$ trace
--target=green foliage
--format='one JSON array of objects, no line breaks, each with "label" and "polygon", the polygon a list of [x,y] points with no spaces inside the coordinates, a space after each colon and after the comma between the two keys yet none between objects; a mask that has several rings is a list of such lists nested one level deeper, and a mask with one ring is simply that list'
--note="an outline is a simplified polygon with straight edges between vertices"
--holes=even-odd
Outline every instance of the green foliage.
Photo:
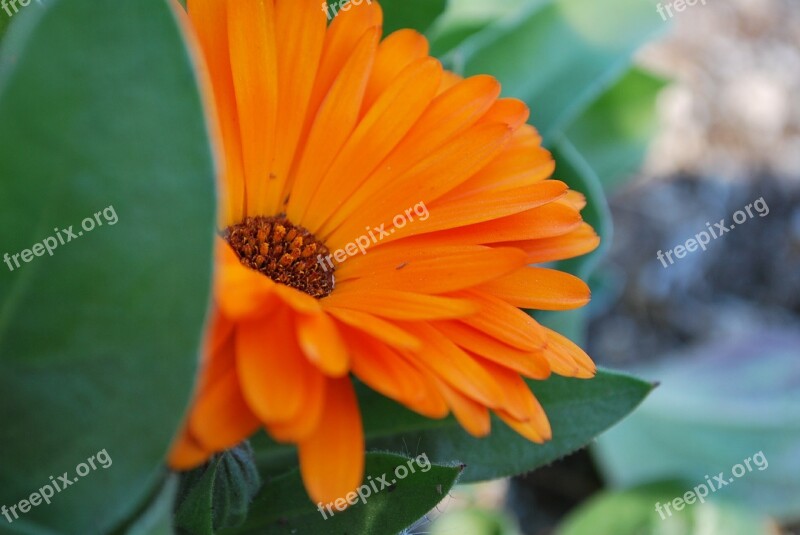
[{"label": "green foliage", "polygon": [[[366,455],[365,485],[385,475],[390,487],[382,488],[384,483],[376,482],[377,494],[370,488],[370,495],[364,490],[365,499],[357,502],[341,512],[332,507],[332,517],[322,505],[325,517],[316,506],[310,502],[304,490],[299,472],[296,468],[286,473],[269,479],[253,502],[249,519],[243,527],[235,530],[224,531],[222,535],[252,535],[289,534],[344,533],[379,535],[394,535],[424,515],[446,496],[462,470],[461,466],[427,463],[394,454],[373,452]],[[409,474],[404,478],[396,477],[395,470],[401,466],[405,466]],[[412,474],[408,466],[413,466],[415,470]]]},{"label": "green foliage", "polygon": [[139,513],[133,518],[131,525],[115,532],[119,535],[174,535],[173,520],[174,499],[179,485],[179,477],[173,474],[169,476],[153,500]]},{"label": "green foliage", "polygon": [[[360,389],[359,398],[369,445],[373,449],[385,449],[413,454],[424,453],[432,460],[440,462],[457,461],[465,463],[467,467],[461,479],[463,483],[492,479],[526,472],[551,462],[581,447],[633,410],[651,391],[653,385],[628,376],[600,370],[596,378],[589,380],[568,379],[554,376],[546,381],[530,381],[532,389],[548,414],[553,430],[553,440],[543,445],[536,445],[519,436],[498,419],[493,419],[493,431],[489,437],[477,439],[467,434],[452,417],[440,420],[431,420],[417,415],[397,404],[367,389]],[[262,437],[255,446],[257,461],[263,472],[273,472],[292,459],[292,449],[276,445]]]},{"label": "green foliage", "polygon": [[634,51],[664,28],[663,22],[649,3],[617,0],[601,3],[578,0],[529,1],[514,17],[499,20],[467,38],[444,56],[447,63],[464,75],[484,73],[492,74],[500,80],[506,95],[518,97],[528,103],[532,111],[531,121],[541,132],[548,143],[579,116],[611,85],[627,71]]},{"label": "green foliage", "polygon": [[656,97],[665,85],[665,81],[638,68],[633,68],[602,95],[574,122],[566,128],[563,137],[567,139],[597,176],[606,191],[612,190],[637,169],[646,151],[649,141],[655,133],[657,123],[655,101]]},{"label": "green foliage", "polygon": [[444,12],[449,0],[378,0],[384,12],[384,35],[387,35],[399,29],[411,28],[423,33],[427,31],[438,17]]},{"label": "green foliage", "polygon": [[215,456],[209,463],[182,476],[181,485],[175,517],[175,523],[182,533],[197,535],[213,535],[218,529],[238,527],[246,520],[251,502],[261,486],[261,480],[253,460],[252,450],[247,442]]},{"label": "green foliage", "polygon": [[[66,471],[74,484],[14,522],[10,529],[45,530],[86,534],[107,532],[140,506],[163,476],[163,459],[183,416],[193,384],[210,283],[214,209],[214,172],[203,111],[193,70],[174,17],[163,1],[70,0],[52,2],[46,11],[27,7],[4,40],[0,67],[0,211],[4,252],[15,254],[58,234],[66,241],[52,252],[10,271],[4,263],[0,272],[0,442],[2,449],[0,504],[15,504]],[[103,449],[113,461],[110,467],[93,470],[76,482],[76,467]],[[86,217],[96,225],[90,233],[81,227]],[[69,243],[65,231],[72,225],[76,237]]]}]

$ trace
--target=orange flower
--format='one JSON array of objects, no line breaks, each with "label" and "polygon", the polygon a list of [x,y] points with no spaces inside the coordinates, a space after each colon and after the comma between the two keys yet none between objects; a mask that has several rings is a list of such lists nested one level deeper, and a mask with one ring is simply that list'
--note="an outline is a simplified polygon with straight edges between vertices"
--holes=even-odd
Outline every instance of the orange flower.
[{"label": "orange flower", "polygon": [[539,443],[552,437],[547,417],[522,378],[545,379],[550,373],[587,378],[595,373],[594,364],[580,348],[518,309],[564,310],[582,306],[589,301],[589,289],[579,278],[551,269],[529,266],[588,253],[600,240],[579,214],[584,199],[550,176],[555,164],[534,128],[525,124],[530,111],[518,100],[501,98],[499,82],[487,75],[461,79],[430,57],[425,37],[404,29],[381,40],[382,12],[377,2],[364,3],[338,15],[329,28],[318,0],[189,0],[189,17],[210,74],[224,165],[218,261],[213,318],[195,402],[168,462],[174,469],[190,469],[263,427],[277,441],[297,444],[304,483],[313,501],[330,502],[359,486],[363,476],[364,438],[353,378],[423,415],[440,419],[451,411],[468,433],[479,437],[490,433],[490,410],[524,437]]}]

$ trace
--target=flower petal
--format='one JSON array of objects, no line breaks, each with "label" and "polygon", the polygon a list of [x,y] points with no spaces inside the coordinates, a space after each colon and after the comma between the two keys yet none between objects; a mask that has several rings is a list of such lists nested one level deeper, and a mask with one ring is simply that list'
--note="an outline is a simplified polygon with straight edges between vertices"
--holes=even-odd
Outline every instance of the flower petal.
[{"label": "flower petal", "polygon": [[480,285],[480,290],[487,292],[517,307],[530,309],[547,310],[567,310],[582,307],[590,301],[590,289],[586,283],[573,275],[553,269],[534,267],[527,267]]},{"label": "flower petal", "polygon": [[328,379],[324,405],[325,414],[316,430],[306,439],[297,444],[303,482],[313,502],[329,503],[339,498],[343,498],[361,483],[364,472],[364,437],[361,416],[350,378]]},{"label": "flower petal", "polygon": [[349,369],[349,357],[347,348],[334,321],[323,311],[315,314],[299,315],[297,321],[297,340],[305,356],[325,374],[332,377],[341,377],[347,374]]}]

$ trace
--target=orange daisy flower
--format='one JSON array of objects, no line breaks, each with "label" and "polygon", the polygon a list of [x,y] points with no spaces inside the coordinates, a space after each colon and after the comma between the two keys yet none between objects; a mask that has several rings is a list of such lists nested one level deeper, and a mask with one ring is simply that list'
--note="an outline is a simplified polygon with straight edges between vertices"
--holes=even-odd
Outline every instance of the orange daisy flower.
[{"label": "orange daisy flower", "polygon": [[381,41],[382,12],[376,1],[354,5],[329,24],[318,0],[189,0],[188,13],[210,76],[224,170],[213,316],[196,397],[184,428],[168,459],[174,469],[191,469],[263,428],[276,440],[297,445],[303,481],[313,501],[330,502],[356,488],[364,476],[364,434],[353,383],[356,379],[426,417],[441,418],[451,412],[468,433],[480,437],[490,433],[490,410],[527,439],[540,443],[552,437],[547,417],[522,377],[544,380],[551,373],[588,378],[596,372],[591,359],[569,340],[537,323],[521,309],[562,310],[582,306],[590,300],[587,284],[572,275],[532,265],[588,253],[600,240],[580,216],[584,198],[550,177],[555,165],[535,129],[526,124],[530,110],[519,100],[500,97],[500,84],[489,75],[460,79],[429,55],[426,38],[412,30],[399,30]]}]

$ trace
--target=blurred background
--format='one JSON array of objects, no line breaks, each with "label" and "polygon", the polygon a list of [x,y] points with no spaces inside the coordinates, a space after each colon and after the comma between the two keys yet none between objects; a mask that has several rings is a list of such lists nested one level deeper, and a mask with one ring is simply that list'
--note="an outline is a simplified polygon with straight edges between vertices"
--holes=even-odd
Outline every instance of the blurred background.
[{"label": "blurred background", "polygon": [[[691,3],[653,2],[653,17],[663,23],[663,32],[635,53],[635,67],[658,85],[643,101],[643,82],[611,93],[623,105],[609,108],[594,135],[626,125],[648,140],[632,159],[630,143],[625,152],[605,150],[606,159],[640,162],[605,183],[614,235],[590,276],[594,299],[586,311],[585,348],[601,366],[629,371],[660,385],[634,414],[600,437],[592,446],[554,464],[513,480],[459,487],[411,533],[456,534],[595,535],[800,533],[800,104],[800,3],[795,0],[699,0]],[[735,213],[760,199],[760,209],[710,244],[671,263],[657,259],[658,251],[670,251],[722,220],[730,227]],[[705,504],[695,503],[662,518],[656,509],[722,473],[729,484],[710,494]],[[446,20],[486,20],[474,2],[451,1]],[[497,0],[504,8],[493,12],[500,24],[511,23],[523,1]],[[735,466],[759,453],[768,466],[742,472]]]}]

